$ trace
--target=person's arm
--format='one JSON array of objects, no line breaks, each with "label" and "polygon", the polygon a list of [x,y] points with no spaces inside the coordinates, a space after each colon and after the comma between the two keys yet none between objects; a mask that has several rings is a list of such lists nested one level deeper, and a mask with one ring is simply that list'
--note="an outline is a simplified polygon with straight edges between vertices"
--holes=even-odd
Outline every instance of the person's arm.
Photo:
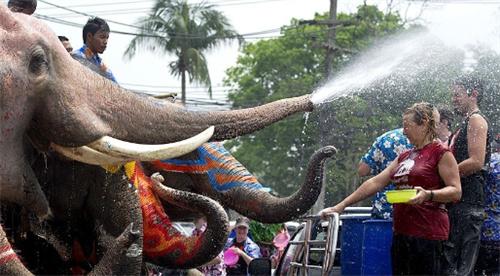
[{"label": "person's arm", "polygon": [[247,253],[240,249],[236,247],[232,247],[231,249],[232,249],[234,253],[239,255],[239,256],[243,258],[247,265],[253,260],[253,258],[247,254]]},{"label": "person's arm", "polygon": [[358,176],[363,177],[371,175],[371,169],[368,164],[367,165],[364,161],[360,161],[358,167]]},{"label": "person's arm", "polygon": [[247,264],[247,265],[255,258],[261,257],[260,256],[260,249],[256,244],[255,246],[251,246],[248,248],[249,252],[248,253],[242,250],[237,247],[231,247],[231,248],[235,254],[237,254],[244,259],[244,260]]},{"label": "person's arm", "polygon": [[470,117],[467,133],[468,153],[469,157],[458,164],[460,176],[467,176],[479,171],[483,168],[485,160],[486,150],[487,137],[488,125],[485,119],[477,114]]},{"label": "person's arm", "polygon": [[325,218],[329,215],[335,212],[338,213],[342,213],[345,208],[349,206],[367,198],[371,196],[384,187],[390,182],[390,174],[392,170],[396,168],[398,163],[396,158],[384,171],[374,177],[367,180],[357,189],[350,195],[336,205],[332,207],[326,208],[320,211],[320,217]]},{"label": "person's arm", "polygon": [[460,179],[457,162],[451,152],[446,152],[442,157],[438,164],[438,168],[439,174],[445,185],[443,188],[434,190],[426,190],[421,187],[414,187],[419,191],[417,195],[408,202],[410,204],[419,204],[423,202],[428,200],[445,203],[454,201],[458,201],[461,197],[461,188]]}]

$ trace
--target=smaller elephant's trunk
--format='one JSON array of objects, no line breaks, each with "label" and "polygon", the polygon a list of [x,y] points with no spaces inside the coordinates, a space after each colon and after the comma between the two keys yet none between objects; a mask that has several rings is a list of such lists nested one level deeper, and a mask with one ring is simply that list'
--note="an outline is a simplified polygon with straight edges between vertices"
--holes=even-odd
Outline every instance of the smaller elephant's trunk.
[{"label": "smaller elephant's trunk", "polygon": [[[195,212],[204,214],[207,219],[207,228],[202,236],[198,251],[193,252],[194,256],[184,263],[180,263],[175,259],[178,268],[186,268],[197,267],[204,264],[218,256],[223,249],[229,233],[229,228],[228,217],[222,206],[213,200],[207,197],[192,193],[173,189],[165,186],[158,182],[154,181],[155,183],[154,188],[159,197],[171,204],[181,208]],[[151,177],[154,179],[155,175]]]},{"label": "smaller elephant's trunk", "polygon": [[308,169],[305,181],[299,190],[289,197],[279,198],[273,196],[267,192],[246,187],[239,187],[228,190],[223,196],[223,201],[225,205],[246,216],[264,223],[281,223],[298,217],[310,209],[315,203],[321,191],[324,166],[326,159],[332,157],[336,152],[335,146],[327,146],[320,149],[313,154],[309,162]]},{"label": "smaller elephant's trunk", "polygon": [[[138,190],[141,208],[143,213],[144,227],[144,255],[148,261],[168,268],[191,268],[200,266],[212,260],[221,252],[228,236],[228,218],[223,208],[216,202],[203,196],[187,192],[180,191],[163,186],[157,176],[147,177],[139,164],[132,162],[125,165],[125,171],[130,180]],[[185,237],[174,228],[170,219],[164,210],[157,196],[173,205],[203,214],[207,217],[208,227],[203,236],[193,237]]]}]

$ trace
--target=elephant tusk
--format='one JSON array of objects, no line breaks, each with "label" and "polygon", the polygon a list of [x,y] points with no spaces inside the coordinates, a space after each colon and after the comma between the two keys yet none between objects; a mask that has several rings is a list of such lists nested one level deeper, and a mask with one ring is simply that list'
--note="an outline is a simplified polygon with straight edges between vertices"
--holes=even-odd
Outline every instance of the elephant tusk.
[{"label": "elephant tusk", "polygon": [[93,165],[102,165],[100,166],[108,165],[123,164],[130,160],[123,158],[118,158],[95,150],[86,146],[79,147],[75,148],[65,147],[52,143],[51,142],[51,147],[57,152],[68,158],[85,163]]},{"label": "elephant tusk", "polygon": [[160,145],[149,145],[137,144],[123,141],[107,136],[105,136],[98,140],[87,145],[91,148],[102,153],[119,158],[131,160],[150,161],[168,159],[181,156],[193,151],[211,138],[214,132],[214,126],[212,126],[199,134],[188,139],[173,143]]}]

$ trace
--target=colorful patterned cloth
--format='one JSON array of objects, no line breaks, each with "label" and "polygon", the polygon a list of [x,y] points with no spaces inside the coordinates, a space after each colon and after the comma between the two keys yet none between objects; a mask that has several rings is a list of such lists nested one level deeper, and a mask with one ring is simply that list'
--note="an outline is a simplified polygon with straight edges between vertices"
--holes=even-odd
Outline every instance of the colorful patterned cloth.
[{"label": "colorful patterned cloth", "polygon": [[219,192],[223,192],[235,187],[248,187],[254,189],[270,190],[261,185],[255,177],[219,143],[215,142],[206,143],[197,148],[198,158],[186,160],[180,159],[171,159],[152,162],[156,169],[165,171],[182,172],[196,174],[207,174],[210,184],[215,191]]},{"label": "colorful patterned cloth", "polygon": [[101,58],[97,53],[93,53],[92,50],[85,45],[84,45],[79,49],[74,51],[73,54],[86,59],[97,66],[106,77],[116,83],[116,79],[110,69],[103,63]]},{"label": "colorful patterned cloth", "polygon": [[143,225],[144,229],[143,236],[143,246],[144,254],[152,259],[159,258],[170,255],[176,255],[176,264],[181,265],[190,259],[199,252],[203,238],[202,236],[196,237],[185,237],[173,227],[172,223],[168,216],[165,212],[161,203],[157,196],[153,190],[153,184],[151,178],[146,175],[140,163],[136,162],[130,162],[124,165],[126,175],[131,184],[137,189],[143,217]]},{"label": "colorful patterned cloth", "polygon": [[[377,138],[367,153],[362,157],[361,161],[365,163],[370,167],[372,175],[376,175],[383,171],[399,154],[413,147],[407,138],[403,133],[403,129],[399,128],[385,133]],[[374,197],[372,203],[373,208],[372,211],[372,216],[375,218],[384,219],[388,219],[392,217],[392,205],[388,203],[385,194],[386,191],[395,189],[395,185],[391,183],[385,187],[383,191],[379,191]]]},{"label": "colorful patterned cloth", "polygon": [[495,153],[491,155],[489,175],[484,188],[486,208],[485,209],[486,217],[482,227],[481,240],[486,241],[500,241],[500,153]]}]

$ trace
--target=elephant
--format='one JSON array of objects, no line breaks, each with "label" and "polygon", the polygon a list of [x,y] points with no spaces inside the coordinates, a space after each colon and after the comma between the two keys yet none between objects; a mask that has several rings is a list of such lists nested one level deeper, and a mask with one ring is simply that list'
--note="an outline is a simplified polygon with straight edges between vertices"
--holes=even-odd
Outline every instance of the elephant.
[{"label": "elephant", "polygon": [[[140,200],[127,199],[126,193],[115,193],[120,190],[130,191],[125,184],[120,173],[110,174],[104,172],[101,168],[55,157],[43,155],[35,164],[36,172],[43,172],[38,177],[41,181],[44,192],[49,195],[49,199],[54,210],[54,216],[61,221],[68,221],[72,231],[58,229],[58,236],[64,238],[54,239],[57,243],[51,243],[55,247],[60,243],[71,244],[77,232],[76,238],[96,236],[91,230],[94,223],[107,232],[115,235],[126,225],[132,221],[140,222],[142,218],[137,212],[137,205],[133,202],[151,202],[155,200],[151,190],[146,187],[136,187],[140,196]],[[143,206],[144,225],[144,260],[166,267],[184,268],[195,267],[210,260],[220,251],[226,240],[228,231],[227,218],[223,210],[207,204],[194,208],[198,200],[191,198],[187,201],[181,197],[172,200],[163,195],[159,197],[169,202],[165,212],[158,212],[159,204]],[[206,163],[223,164],[225,169],[212,167],[216,172],[211,172],[214,179],[222,179],[217,173],[233,174],[233,178],[229,181],[220,193],[214,190],[205,194],[219,201],[223,204],[244,214],[250,214],[260,221],[283,221],[291,219],[309,209],[307,205],[314,203],[321,187],[322,169],[325,159],[332,156],[335,151],[334,147],[326,147],[315,152],[310,161],[307,179],[298,194],[292,197],[292,202],[283,204],[291,208],[288,215],[283,213],[279,206],[290,199],[271,199],[267,193],[256,189],[260,185],[252,175],[243,167],[218,143],[206,143],[196,151],[216,148],[218,153],[223,153],[224,163],[217,163],[213,160]],[[174,230],[166,214],[189,210],[189,212],[204,213],[208,219],[208,229],[202,239],[183,237]],[[125,164],[126,174],[132,184],[137,184],[132,178],[137,177],[142,182],[151,181],[141,168],[146,162],[142,164]],[[134,268],[140,268],[141,256],[135,256],[135,264],[127,254],[121,254],[126,261],[116,262],[131,265],[114,268],[115,274],[135,274]],[[171,181],[178,182],[185,173],[166,174],[166,184],[171,185]],[[265,213],[252,213],[253,209],[248,210],[244,207],[261,206],[269,210]],[[247,206],[242,199],[233,198],[241,195],[242,192],[249,195],[248,201],[254,201],[253,205]],[[202,181],[195,192],[200,194],[210,186],[207,181]],[[156,194],[175,194],[163,188],[153,187]],[[194,179],[208,176],[199,176],[195,170],[186,175],[194,174]],[[167,161],[174,163],[180,160],[163,160],[164,165]],[[80,240],[83,246],[86,241],[89,248],[89,240]],[[234,207],[238,199],[242,207]],[[272,204],[266,202],[266,200],[280,202]],[[152,227],[146,222],[156,221]],[[81,222],[81,217],[89,218]],[[85,211],[85,215],[77,214]],[[203,198],[192,194],[196,198]],[[195,163],[202,164],[196,160]],[[154,216],[153,221],[150,214]],[[165,228],[169,230],[160,231]],[[233,205],[228,206],[227,202]],[[141,244],[139,240],[136,244]]]},{"label": "elephant", "polygon": [[[239,162],[225,149],[221,143],[212,142],[204,144],[194,151],[179,158],[144,162],[144,166],[151,172],[159,171],[164,177],[167,185],[176,189],[184,190],[204,195],[214,199],[224,206],[250,218],[265,223],[279,223],[295,219],[309,210],[316,201],[321,191],[324,161],[328,158],[332,157],[336,150],[333,146],[324,147],[315,152],[310,159],[305,180],[298,191],[286,198],[276,198],[268,192],[262,189],[262,184]],[[166,212],[173,217],[185,217],[186,213],[177,213],[183,210],[169,208],[169,206],[165,206]]]},{"label": "elephant", "polygon": [[[137,231],[137,238],[134,242],[134,247],[138,254],[130,254],[129,250],[122,250],[119,254],[115,254],[111,270],[114,274],[135,275],[141,271],[142,251],[148,252],[154,242],[153,254],[147,255],[153,263],[180,268],[196,267],[214,258],[226,242],[228,230],[228,218],[222,207],[213,201],[196,195],[161,187],[153,194],[153,183],[145,183],[149,180],[140,175],[139,165],[134,166],[131,162],[125,166],[128,176],[132,175],[143,183],[131,183],[119,173],[111,174],[99,167],[70,160],[65,160],[56,154],[39,154],[32,165],[52,208],[54,218],[50,221],[53,226],[47,229],[48,224],[34,229],[42,229],[42,235],[46,237],[50,235],[52,239],[48,239],[54,248],[64,248],[57,253],[64,259],[69,259],[69,251],[74,251],[73,243],[77,241],[81,247],[86,248],[85,256],[109,251],[109,239],[113,240],[129,225],[133,224]],[[170,204],[206,215],[209,226],[204,236],[198,237],[184,237],[176,231],[166,214],[153,208],[158,208],[154,204],[156,194],[160,194],[162,198]],[[169,247],[158,245],[157,239],[168,236]],[[155,234],[152,238],[142,236],[148,230],[153,229]],[[181,247],[189,244],[193,245],[187,249]],[[97,252],[92,252],[92,247],[97,247]],[[152,220],[150,214],[155,216]]]},{"label": "elephant", "polygon": [[[4,6],[0,4],[0,98],[0,152],[3,157],[0,161],[0,202],[5,203],[9,202],[20,205],[43,222],[57,220],[58,213],[43,191],[36,174],[31,167],[26,153],[28,145],[33,145],[41,152],[53,150],[67,157],[95,165],[119,164],[133,160],[149,161],[172,158],[187,154],[208,141],[220,141],[251,133],[295,113],[313,111],[313,106],[309,95],[286,99],[247,109],[217,112],[196,112],[187,110],[175,104],[137,95],[97,75],[71,58],[50,29],[40,21],[24,14],[14,14]],[[115,260],[121,246],[127,247],[132,244],[137,232],[131,225],[111,235],[116,246],[111,246],[102,259]],[[22,266],[14,257],[1,264],[1,272],[23,274],[27,272],[17,266]],[[109,263],[98,263],[95,272],[112,270],[113,265]],[[6,256],[11,256],[8,239],[2,238],[0,242]],[[167,197],[175,192],[164,187]],[[70,189],[78,189],[77,185],[66,184]],[[28,135],[32,143],[24,142]],[[179,196],[171,196],[171,200],[178,200]],[[191,193],[186,196],[195,198]],[[154,188],[161,192],[161,188]]]}]

